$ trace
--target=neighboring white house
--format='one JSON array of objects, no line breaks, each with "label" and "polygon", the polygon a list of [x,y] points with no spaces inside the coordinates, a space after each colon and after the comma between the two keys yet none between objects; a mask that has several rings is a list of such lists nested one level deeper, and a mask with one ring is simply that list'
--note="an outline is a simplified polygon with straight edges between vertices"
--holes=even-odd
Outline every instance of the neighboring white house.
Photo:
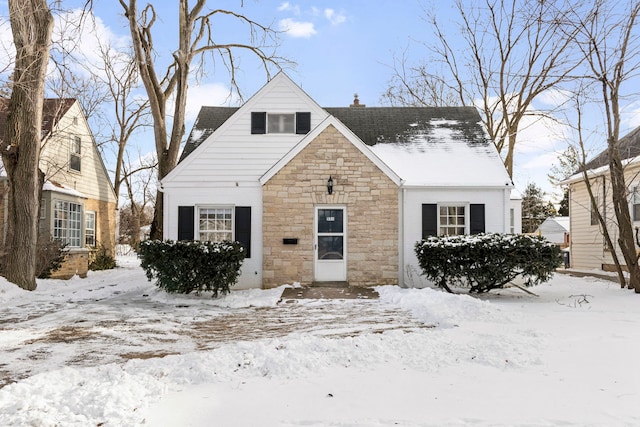
[{"label": "neighboring white house", "polygon": [[551,242],[556,243],[564,247],[568,246],[570,242],[569,238],[570,234],[570,218],[567,216],[562,216],[560,217],[550,217],[544,220],[535,231],[534,234],[544,237]]},{"label": "neighboring white house", "polygon": [[360,286],[383,284],[420,285],[414,244],[425,236],[518,231],[519,198],[511,199],[512,183],[494,146],[483,129],[477,109],[470,107],[365,107],[356,100],[350,108],[322,108],[284,73],[279,73],[240,108],[202,107],[177,167],[162,180],[161,186],[164,196],[164,239],[238,240],[248,251],[237,288],[271,287],[294,282],[305,284],[334,281]]}]

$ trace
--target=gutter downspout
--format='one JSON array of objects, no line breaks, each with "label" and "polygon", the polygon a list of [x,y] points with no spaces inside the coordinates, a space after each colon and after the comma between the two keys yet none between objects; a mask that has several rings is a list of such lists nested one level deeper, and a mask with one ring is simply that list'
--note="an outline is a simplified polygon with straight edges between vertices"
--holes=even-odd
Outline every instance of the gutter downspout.
[{"label": "gutter downspout", "polygon": [[406,188],[401,187],[401,191],[399,193],[399,237],[399,258],[398,285],[402,288],[406,287],[404,282],[405,248],[404,240],[405,232],[404,227],[405,210]]}]

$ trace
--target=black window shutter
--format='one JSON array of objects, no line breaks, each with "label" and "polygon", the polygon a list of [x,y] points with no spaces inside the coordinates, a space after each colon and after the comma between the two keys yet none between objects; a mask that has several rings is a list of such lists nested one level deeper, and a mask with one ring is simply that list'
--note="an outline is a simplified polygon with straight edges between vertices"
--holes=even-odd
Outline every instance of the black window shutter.
[{"label": "black window shutter", "polygon": [[470,204],[470,234],[476,234],[485,232],[485,204]]},{"label": "black window shutter", "polygon": [[266,134],[266,112],[251,112],[251,134]]},{"label": "black window shutter", "polygon": [[242,244],[246,251],[246,258],[251,258],[251,207],[241,207],[239,206],[235,208],[235,240]]},{"label": "black window shutter", "polygon": [[422,204],[422,239],[430,236],[437,236],[438,221],[437,212],[437,204]]},{"label": "black window shutter", "polygon": [[296,112],[296,134],[307,134],[311,129],[311,112]]},{"label": "black window shutter", "polygon": [[178,206],[178,240],[194,240],[194,206]]}]

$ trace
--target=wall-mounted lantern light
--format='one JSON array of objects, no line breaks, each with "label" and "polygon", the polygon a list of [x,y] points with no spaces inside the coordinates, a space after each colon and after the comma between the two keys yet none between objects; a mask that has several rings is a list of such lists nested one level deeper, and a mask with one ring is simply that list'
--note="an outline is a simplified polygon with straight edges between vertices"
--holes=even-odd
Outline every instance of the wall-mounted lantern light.
[{"label": "wall-mounted lantern light", "polygon": [[327,190],[329,195],[331,195],[333,191],[333,180],[331,176],[330,176],[327,182]]}]

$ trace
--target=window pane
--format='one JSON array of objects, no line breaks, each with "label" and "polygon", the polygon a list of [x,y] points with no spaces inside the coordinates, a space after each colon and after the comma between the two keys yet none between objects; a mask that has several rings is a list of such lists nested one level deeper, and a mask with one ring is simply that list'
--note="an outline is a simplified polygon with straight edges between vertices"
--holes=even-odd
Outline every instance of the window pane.
[{"label": "window pane", "polygon": [[95,233],[96,235],[95,218],[95,212],[91,211],[87,211],[85,215],[85,244],[88,246],[96,246],[96,238]]},{"label": "window pane", "polygon": [[464,234],[466,222],[465,217],[465,206],[440,206],[440,215],[439,219],[440,225],[440,234],[444,236]]},{"label": "window pane", "polygon": [[54,202],[54,238],[60,240],[67,245],[71,247],[81,247],[82,223],[82,205],[59,200]]},{"label": "window pane", "polygon": [[343,236],[318,236],[318,259],[325,260],[339,260],[343,259]]},{"label": "window pane", "polygon": [[318,233],[343,233],[343,209],[318,209]]},{"label": "window pane", "polygon": [[295,115],[293,114],[268,114],[268,133],[294,133]]},{"label": "window pane", "polygon": [[199,240],[216,242],[229,241],[233,240],[232,227],[232,208],[200,208],[199,213],[198,232]]}]

